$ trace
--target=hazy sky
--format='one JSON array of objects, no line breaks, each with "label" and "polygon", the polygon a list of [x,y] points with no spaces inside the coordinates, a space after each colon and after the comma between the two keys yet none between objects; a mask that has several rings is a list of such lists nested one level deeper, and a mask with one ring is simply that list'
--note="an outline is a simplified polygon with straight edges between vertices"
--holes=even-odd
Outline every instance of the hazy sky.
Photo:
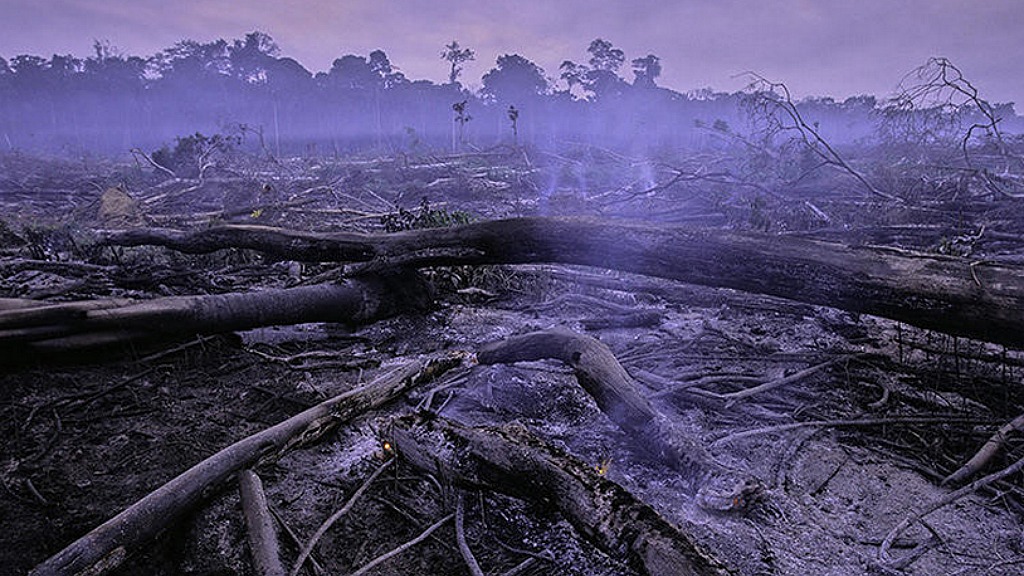
[{"label": "hazy sky", "polygon": [[477,60],[466,67],[463,83],[474,88],[499,54],[518,53],[542,66],[549,76],[557,76],[561,60],[586,61],[585,47],[598,36],[625,50],[628,60],[652,53],[661,57],[664,69],[660,84],[681,91],[705,87],[734,92],[746,83],[735,76],[749,70],[788,84],[794,93],[843,97],[859,94],[889,95],[904,75],[933,56],[950,57],[992,102],[1014,101],[1024,110],[1024,0],[1015,0],[283,0],[1,0],[0,55],[6,58],[25,53],[49,56],[55,53],[90,54],[93,39],[107,40],[127,53],[147,56],[184,38],[202,41],[237,38],[252,30],[266,31],[278,42],[284,55],[294,57],[313,72],[327,70],[334,59],[348,53],[364,55],[379,47],[412,79],[445,80],[447,68],[438,56],[443,45],[454,39],[477,52]]}]

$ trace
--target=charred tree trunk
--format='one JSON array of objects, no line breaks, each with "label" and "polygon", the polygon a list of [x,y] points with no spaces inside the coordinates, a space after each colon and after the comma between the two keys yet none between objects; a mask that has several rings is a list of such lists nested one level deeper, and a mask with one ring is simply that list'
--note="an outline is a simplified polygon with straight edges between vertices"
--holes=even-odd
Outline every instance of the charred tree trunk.
[{"label": "charred tree trunk", "polygon": [[730,573],[725,565],[650,507],[582,462],[548,445],[522,428],[509,426],[498,428],[469,428],[442,418],[423,419],[414,416],[397,420],[392,429],[394,444],[399,454],[417,467],[464,485],[495,490],[526,498],[548,500],[585,536],[612,556],[624,559],[642,573],[650,576],[723,575]]},{"label": "charred tree trunk", "polygon": [[338,234],[311,234],[248,226],[222,227],[190,234],[164,230],[138,230],[112,235],[107,242],[119,245],[157,244],[188,252],[207,252],[230,246],[250,248],[293,259],[370,262],[369,271],[395,265],[416,266],[471,264],[565,263],[602,267],[709,286],[730,288],[886,317],[928,329],[1020,347],[1024,344],[1024,267],[874,247],[853,247],[805,239],[579,219],[517,218],[442,229],[421,230],[382,235]]},{"label": "charred tree trunk", "polygon": [[78,351],[117,344],[135,344],[203,334],[221,333],[263,326],[327,321],[362,324],[391,315],[404,308],[425,303],[429,296],[429,289],[416,273],[411,271],[349,280],[341,283],[218,295],[170,297],[146,301],[108,300],[29,306],[23,300],[19,306],[0,311],[0,351],[7,361],[20,359],[24,354]]}]

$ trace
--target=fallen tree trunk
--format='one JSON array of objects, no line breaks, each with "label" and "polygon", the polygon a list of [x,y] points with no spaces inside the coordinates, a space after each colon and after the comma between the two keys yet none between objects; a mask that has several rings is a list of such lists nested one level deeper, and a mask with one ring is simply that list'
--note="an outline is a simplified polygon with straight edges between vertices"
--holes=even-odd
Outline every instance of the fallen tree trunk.
[{"label": "fallen tree trunk", "polygon": [[264,326],[324,321],[363,324],[392,315],[407,307],[425,304],[430,290],[414,271],[377,276],[367,276],[339,283],[218,295],[169,297],[145,301],[103,300],[47,305],[13,307],[0,311],[0,351],[7,360],[17,360],[20,352],[65,352],[112,345],[234,331]]},{"label": "fallen tree trunk", "polygon": [[651,576],[722,575],[730,573],[725,565],[657,512],[615,483],[603,477],[584,463],[550,446],[520,427],[469,428],[440,417],[422,418],[413,416],[396,420],[392,428],[394,444],[399,454],[417,467],[460,484],[499,491],[534,500],[541,499],[550,501],[578,531],[612,556],[625,560],[642,573]]},{"label": "fallen tree trunk", "polygon": [[229,226],[189,233],[161,230],[135,230],[107,236],[107,243],[126,246],[156,244],[187,252],[207,252],[227,247],[251,248],[295,260],[374,262],[370,269],[398,265],[416,266],[473,264],[567,263],[602,267],[704,285],[730,288],[886,317],[919,327],[1024,348],[1024,267],[867,246],[853,247],[799,238],[581,219],[516,218],[441,229],[420,230],[381,235],[304,233],[252,226]]},{"label": "fallen tree trunk", "polygon": [[604,344],[592,337],[557,328],[513,337],[486,345],[477,352],[479,364],[509,363],[545,359],[556,359],[572,367],[580,384],[612,422],[632,437],[635,443],[645,451],[679,472],[692,489],[697,503],[703,508],[721,511],[738,511],[759,500],[763,490],[763,484],[749,473],[726,468],[713,459],[699,439],[664,416],[649,402],[633,379]]},{"label": "fallen tree trunk", "polygon": [[460,363],[462,359],[452,356],[424,365],[418,362],[411,362],[398,367],[367,385],[327,400],[280,423],[225,448],[184,472],[70,545],[35,568],[29,576],[68,576],[82,574],[97,576],[113,570],[138,548],[165,530],[241,470],[252,467],[265,458],[277,457],[296,447],[310,443],[343,422],[382,405],[422,382],[432,378]]}]

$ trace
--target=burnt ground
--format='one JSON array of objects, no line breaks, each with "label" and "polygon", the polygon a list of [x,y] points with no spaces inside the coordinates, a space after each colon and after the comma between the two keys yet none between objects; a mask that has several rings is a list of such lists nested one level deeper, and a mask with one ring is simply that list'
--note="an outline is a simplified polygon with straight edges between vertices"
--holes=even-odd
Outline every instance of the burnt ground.
[{"label": "burnt ground", "polygon": [[[440,291],[433,308],[360,327],[326,324],[273,327],[70,360],[33,359],[0,375],[0,424],[5,438],[0,455],[0,573],[21,574],[216,450],[380,374],[399,361],[451,350],[473,351],[485,343],[531,330],[562,326],[602,339],[663,410],[707,442],[718,461],[755,473],[767,486],[764,500],[745,513],[711,513],[698,507],[678,474],[650,458],[598,410],[567,368],[553,362],[463,367],[372,414],[361,417],[314,445],[257,468],[273,510],[302,543],[382,464],[388,419],[412,411],[437,387],[431,406],[442,415],[473,425],[517,422],[605,473],[716,553],[741,574],[1019,574],[1024,560],[1020,476],[1010,477],[942,507],[897,536],[891,554],[907,562],[883,564],[878,559],[880,543],[901,520],[951,492],[938,484],[1024,406],[1024,354],[839,310],[598,270],[534,266],[429,271]],[[475,218],[538,213],[606,213],[600,199],[569,186],[543,189],[554,168],[460,158],[417,170],[379,162],[287,165],[270,176],[254,170],[180,194],[190,183],[164,184],[130,168],[95,165],[77,172],[65,165],[23,165],[7,185],[0,297],[67,300],[223,292],[306,282],[330,271],[328,265],[273,262],[243,250],[191,257],[151,248],[113,250],[89,245],[93,229],[130,225],[195,226],[218,221],[253,221],[309,229],[377,229],[465,212]],[[467,540],[487,574],[504,574],[531,558],[518,574],[620,575],[637,573],[619,558],[600,551],[546,503],[473,490],[466,495]],[[324,535],[313,556],[326,573],[347,573],[411,538],[454,509],[453,487],[400,463],[375,482],[353,510]],[[252,574],[236,485],[208,495],[203,507],[125,563],[122,574]],[[373,574],[467,574],[450,523],[413,549],[380,566]],[[759,226],[765,207],[698,196],[688,213],[708,216],[700,225]],[[837,357],[847,358],[799,380],[730,404],[714,397],[792,374]],[[124,180],[132,202],[103,209],[102,190]],[[614,206],[628,217],[642,209],[665,215],[645,197]],[[284,561],[290,568],[298,548],[280,529]],[[1020,459],[1020,443],[1012,443],[992,470]],[[260,182],[273,178],[276,198],[259,198]],[[791,222],[789,207],[780,204],[772,217]]]}]

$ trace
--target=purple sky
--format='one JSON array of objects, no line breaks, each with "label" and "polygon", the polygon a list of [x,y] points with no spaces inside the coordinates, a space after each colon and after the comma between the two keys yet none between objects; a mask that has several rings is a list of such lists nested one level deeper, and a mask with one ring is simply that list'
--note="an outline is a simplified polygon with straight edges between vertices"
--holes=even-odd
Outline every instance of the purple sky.
[{"label": "purple sky", "polygon": [[1005,0],[389,0],[2,0],[5,8],[0,26],[0,56],[9,58],[20,53],[89,55],[93,39],[107,40],[129,54],[149,55],[184,38],[206,41],[218,38],[237,38],[254,28],[272,34],[286,56],[294,57],[313,72],[327,70],[334,58],[350,53],[365,55],[380,47],[412,79],[444,80],[447,66],[438,58],[442,46],[453,39],[477,51],[477,61],[467,66],[462,82],[473,88],[501,53],[518,53],[542,66],[549,76],[556,76],[561,60],[586,61],[585,47],[598,36],[625,50],[628,60],[653,53],[661,57],[665,69],[659,84],[682,91],[705,87],[728,91],[740,89],[745,83],[734,76],[750,69],[787,84],[796,95],[831,95],[838,98],[865,93],[889,95],[903,76],[932,56],[950,57],[992,102],[1014,101],[1024,110],[1024,0]]}]

